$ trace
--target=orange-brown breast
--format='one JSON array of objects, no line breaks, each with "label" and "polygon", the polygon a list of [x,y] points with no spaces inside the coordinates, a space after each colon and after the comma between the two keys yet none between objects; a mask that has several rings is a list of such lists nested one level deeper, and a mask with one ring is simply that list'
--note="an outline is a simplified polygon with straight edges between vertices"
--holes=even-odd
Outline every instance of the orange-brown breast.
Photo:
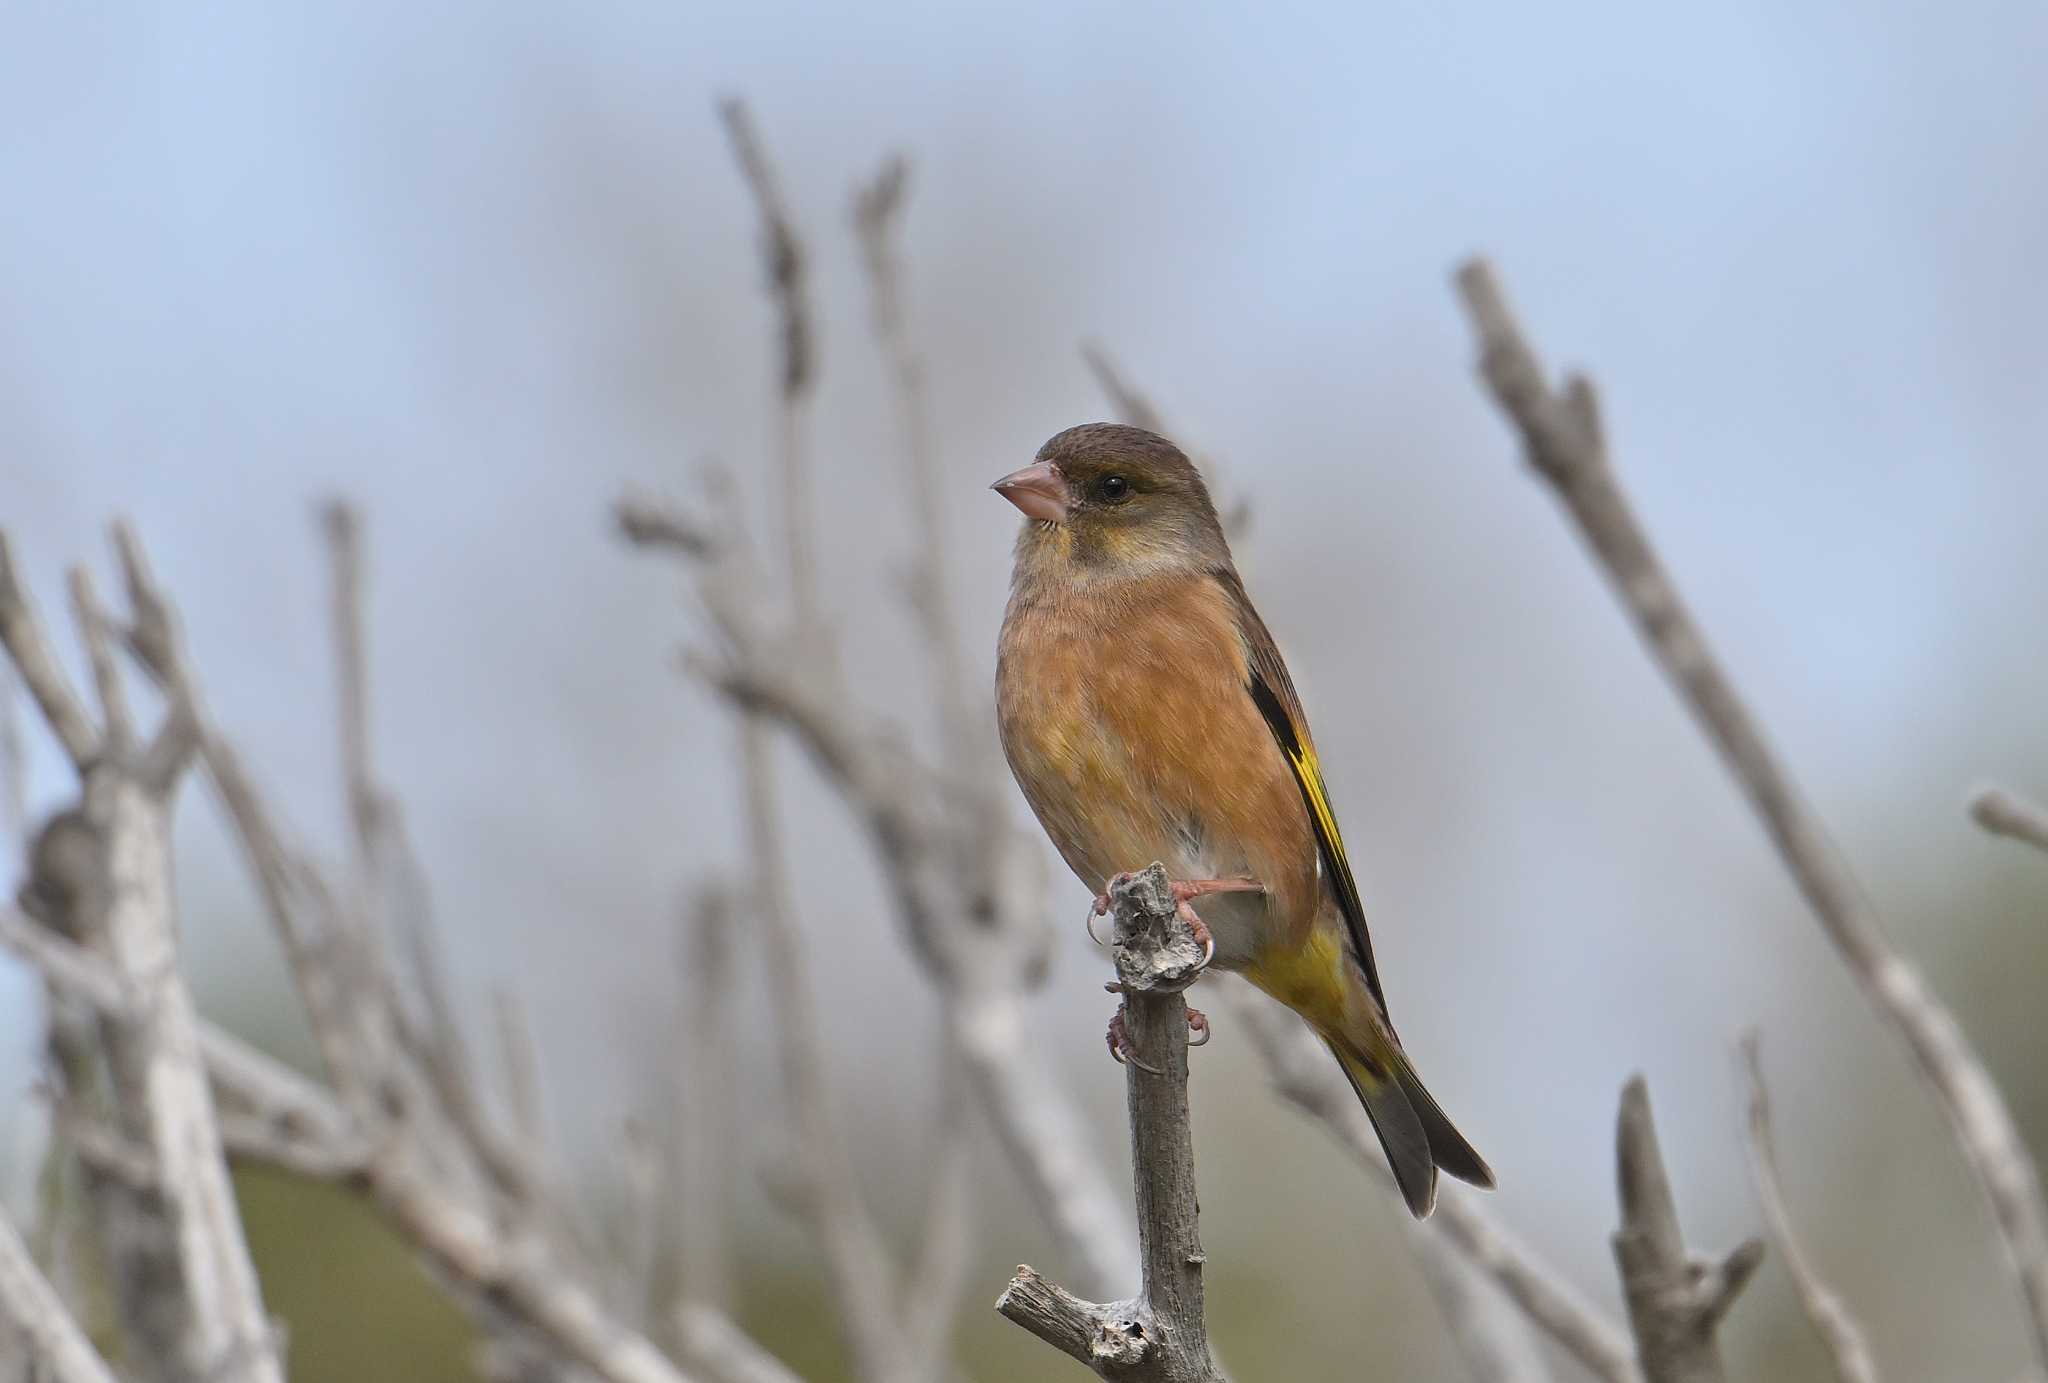
[{"label": "orange-brown breast", "polygon": [[1246,659],[1230,600],[1220,585],[1206,576],[1178,573],[1076,589],[1018,591],[1006,616],[999,647],[997,683],[999,726],[1009,762],[1031,806],[1066,862],[1092,891],[1114,873],[1162,860],[1177,877],[1247,874],[1266,883],[1270,895],[1222,895],[1197,905],[1217,937],[1219,963],[1241,969],[1272,944],[1299,945],[1314,925],[1321,894],[1316,846],[1299,789],[1246,687]]}]

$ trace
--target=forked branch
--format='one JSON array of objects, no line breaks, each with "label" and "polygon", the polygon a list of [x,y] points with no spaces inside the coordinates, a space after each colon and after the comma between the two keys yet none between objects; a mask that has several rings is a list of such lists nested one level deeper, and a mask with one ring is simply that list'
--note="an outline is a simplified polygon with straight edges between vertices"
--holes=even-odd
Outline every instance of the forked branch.
[{"label": "forked branch", "polygon": [[1187,1096],[1188,1011],[1181,992],[1198,976],[1202,951],[1177,909],[1163,866],[1156,863],[1141,873],[1116,880],[1110,886],[1118,983],[1124,997],[1124,1028],[1134,1187],[1143,1275],[1138,1297],[1104,1305],[1081,1300],[1022,1265],[996,1306],[1007,1317],[1107,1378],[1165,1383],[1220,1383],[1225,1377],[1210,1356],[1204,1317],[1204,1255],[1197,1230],[1198,1204]]},{"label": "forked branch", "polygon": [[1943,1109],[1958,1145],[1983,1188],[2024,1303],[2036,1358],[2048,1366],[2048,1215],[2037,1170],[2003,1095],[1955,1018],[1885,935],[1870,902],[1716,658],[1617,480],[1591,380],[1573,373],[1555,390],[1510,312],[1490,265],[1474,259],[1458,270],[1457,285],[1479,341],[1481,376],[1520,436],[1529,462],[1561,501],[1653,655],[1749,799],[1774,847],[1838,953],[1882,1020],[1900,1035]]}]

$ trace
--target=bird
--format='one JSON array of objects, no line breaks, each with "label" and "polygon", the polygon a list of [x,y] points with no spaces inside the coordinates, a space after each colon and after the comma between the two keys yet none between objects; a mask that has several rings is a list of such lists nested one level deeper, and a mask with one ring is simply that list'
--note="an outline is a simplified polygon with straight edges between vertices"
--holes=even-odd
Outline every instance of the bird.
[{"label": "bird", "polygon": [[1111,880],[1155,861],[1163,862],[1216,968],[1236,972],[1299,1015],[1330,1048],[1369,1117],[1409,1210],[1420,1220],[1434,1208],[1439,1172],[1490,1189],[1495,1175],[1422,1084],[1392,1025],[1355,880],[1302,704],[1275,641],[1247,593],[1201,473],[1182,450],[1163,436],[1131,425],[1093,422],[1057,433],[1022,467],[991,486],[1024,514],[997,654],[996,709],[1001,745],[1019,787],[1054,847],[1104,909]]}]

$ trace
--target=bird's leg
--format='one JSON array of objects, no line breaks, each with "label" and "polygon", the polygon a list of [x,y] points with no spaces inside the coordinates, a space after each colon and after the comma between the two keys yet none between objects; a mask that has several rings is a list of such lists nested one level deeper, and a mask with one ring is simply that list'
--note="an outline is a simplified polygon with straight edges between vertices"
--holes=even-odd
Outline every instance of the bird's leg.
[{"label": "bird's leg", "polygon": [[1187,1017],[1190,1034],[1188,1045],[1192,1048],[1206,1045],[1210,1039],[1211,1029],[1209,1021],[1204,1013],[1200,1010],[1189,1007],[1187,1011]]},{"label": "bird's leg", "polygon": [[1193,899],[1212,894],[1238,892],[1266,892],[1264,884],[1257,880],[1245,878],[1170,881],[1170,887],[1176,902],[1178,914],[1203,950],[1201,968],[1206,968],[1214,960],[1215,944],[1211,930],[1191,905]]}]

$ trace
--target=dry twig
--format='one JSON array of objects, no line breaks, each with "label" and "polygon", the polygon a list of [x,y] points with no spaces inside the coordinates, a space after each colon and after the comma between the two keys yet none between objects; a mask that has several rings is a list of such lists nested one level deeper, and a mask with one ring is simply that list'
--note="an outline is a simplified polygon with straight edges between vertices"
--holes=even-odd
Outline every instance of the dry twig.
[{"label": "dry twig", "polygon": [[0,1343],[25,1345],[32,1377],[47,1377],[53,1383],[115,1383],[115,1375],[93,1347],[51,1284],[44,1278],[11,1221],[0,1212]]},{"label": "dry twig", "polygon": [[1612,467],[1593,386],[1583,374],[1568,375],[1561,391],[1551,389],[1538,358],[1515,323],[1489,264],[1476,259],[1461,267],[1456,283],[1481,344],[1481,375],[1520,435],[1529,461],[1567,509],[1647,645],[1751,802],[1781,859],[1859,986],[1885,1022],[1901,1036],[1943,1108],[1958,1145],[1980,1181],[2017,1280],[2038,1360],[2048,1364],[2048,1213],[2036,1167],[2003,1096],[1957,1021],[1885,935],[1867,898],[1713,654],[1622,490]]},{"label": "dry twig", "polygon": [[1617,1155],[1622,1224],[1612,1242],[1646,1383],[1720,1383],[1724,1376],[1716,1335],[1721,1320],[1762,1260],[1762,1242],[1748,1239],[1718,1263],[1693,1259],[1686,1250],[1667,1175],[1662,1162],[1644,1081],[1637,1075],[1623,1089],[1618,1125]]},{"label": "dry twig", "polygon": [[[73,571],[69,587],[102,712],[96,727],[64,679],[0,540],[0,637],[79,770],[82,804],[52,820],[38,841],[24,898],[56,939],[77,939],[133,1001],[117,1013],[102,1013],[96,1039],[69,1025],[53,1036],[70,1088],[63,1116],[71,1127],[107,1131],[124,1155],[92,1157],[93,1136],[81,1145],[91,1204],[111,1273],[117,1313],[133,1366],[151,1379],[274,1383],[283,1373],[232,1192],[199,1042],[197,1017],[179,970],[169,851],[171,802],[191,744],[189,721],[174,708],[147,748],[138,754],[111,625],[83,569]],[[104,1053],[108,1103],[103,1115],[82,1105],[91,1044]]]},{"label": "dry twig", "polygon": [[1116,968],[1124,999],[1124,1030],[1131,1059],[1126,1063],[1134,1187],[1143,1275],[1138,1297],[1105,1305],[1081,1300],[1022,1265],[996,1305],[1000,1313],[1107,1378],[1182,1383],[1220,1383],[1224,1376],[1210,1357],[1204,1318],[1203,1254],[1197,1230],[1198,1204],[1187,1096],[1188,1011],[1181,992],[1198,976],[1202,950],[1177,910],[1164,867],[1158,864],[1111,883]]},{"label": "dry twig", "polygon": [[[1628,1333],[1580,1296],[1559,1269],[1542,1261],[1466,1197],[1443,1195],[1427,1222],[1399,1217],[1430,1275],[1439,1301],[1467,1358],[1505,1356],[1527,1365],[1512,1345],[1514,1336],[1489,1303],[1471,1301],[1472,1292],[1447,1294],[1432,1262],[1450,1251],[1486,1279],[1518,1312],[1604,1383],[1641,1383]],[[1363,1168],[1390,1190],[1394,1185],[1379,1143],[1357,1099],[1322,1045],[1298,1019],[1245,984],[1230,984],[1223,990],[1236,1026],[1248,1034],[1278,1092],[1303,1113],[1325,1125]]]},{"label": "dry twig", "polygon": [[1751,1031],[1740,1042],[1740,1054],[1748,1091],[1747,1130],[1753,1180],[1771,1240],[1786,1268],[1807,1318],[1827,1348],[1839,1383],[1878,1383],[1879,1374],[1863,1331],[1840,1296],[1826,1283],[1800,1243],[1780,1182],[1773,1137],[1769,1098],[1761,1063],[1759,1038]]},{"label": "dry twig", "polygon": [[1974,795],[1970,805],[1971,816],[1987,831],[2030,844],[2048,851],[2048,809],[2002,788],[1993,786],[1981,789]]},{"label": "dry twig", "polygon": [[[455,1036],[455,1021],[424,916],[424,896],[389,803],[375,786],[368,745],[355,526],[344,510],[329,513],[337,569],[335,620],[344,693],[345,756],[358,836],[358,867],[378,879],[374,905],[394,912],[412,947],[413,974],[395,972],[366,916],[350,914],[305,854],[288,845],[230,747],[207,720],[169,601],[151,578],[132,533],[116,534],[134,611],[128,642],[165,688],[185,741],[197,744],[223,796],[288,952],[338,1097],[193,1019],[187,1050],[201,1055],[222,1105],[221,1130],[234,1156],[361,1189],[508,1349],[542,1363],[550,1375],[570,1367],[611,1383],[687,1383],[686,1375],[643,1337],[611,1314],[581,1278],[565,1213],[549,1202],[528,1157],[490,1121]],[[20,918],[0,912],[0,940],[26,953],[60,991],[97,1008],[110,1032],[178,1015],[153,989],[170,967],[123,964],[120,952],[100,957]],[[244,1377],[257,1349],[213,1354],[207,1378]],[[146,884],[150,854],[114,854],[115,880]],[[71,898],[76,888],[33,889],[40,903]],[[408,984],[429,1012],[423,1025],[407,1011]],[[176,1165],[158,1148],[152,1166]],[[142,759],[170,757],[153,744]]]}]

